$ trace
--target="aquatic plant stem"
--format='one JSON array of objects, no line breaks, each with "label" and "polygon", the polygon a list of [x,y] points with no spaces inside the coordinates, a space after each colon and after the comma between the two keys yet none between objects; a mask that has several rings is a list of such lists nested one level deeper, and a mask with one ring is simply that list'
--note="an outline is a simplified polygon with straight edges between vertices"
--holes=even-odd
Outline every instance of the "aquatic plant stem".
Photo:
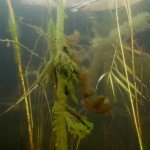
[{"label": "aquatic plant stem", "polygon": [[33,130],[32,126],[33,122],[32,124],[31,119],[32,121],[31,116],[29,105],[30,106],[29,104],[28,97],[26,94],[27,88],[26,90],[25,80],[23,74],[22,62],[20,48],[18,44],[18,39],[17,26],[15,20],[13,9],[11,3],[11,2],[12,1],[8,0],[6,1],[8,6],[9,12],[9,23],[11,34],[12,37],[15,42],[14,44],[16,61],[18,65],[19,76],[20,78],[23,91],[24,95],[25,103],[26,113],[28,125],[29,138],[30,144],[30,149],[33,150],[34,150],[33,137]]},{"label": "aquatic plant stem", "polygon": [[[55,147],[56,145],[56,150],[67,150],[68,145],[67,144],[67,126],[65,118],[64,113],[66,109],[67,101],[67,97],[65,93],[65,91],[66,79],[65,79],[63,74],[60,72],[58,68],[56,68],[56,76],[57,80],[56,87],[56,98],[55,104],[53,108],[54,112],[54,130],[56,133],[56,140]],[[64,9],[63,0],[61,0],[57,2],[57,16],[56,33],[56,56],[60,54],[60,53],[63,49],[64,43],[64,22],[65,16]]]},{"label": "aquatic plant stem", "polygon": [[126,62],[125,57],[124,50],[121,37],[121,33],[119,23],[118,10],[117,5],[117,1],[115,0],[116,4],[116,17],[118,32],[120,46],[123,60],[125,72],[126,77],[127,81],[128,90],[129,96],[130,101],[132,110],[133,118],[135,124],[136,132],[137,130],[138,139],[140,147],[141,150],[143,150],[142,142],[139,129],[138,126],[138,124],[135,110],[133,97],[132,94],[129,82],[129,77],[128,75]]},{"label": "aquatic plant stem", "polygon": [[140,119],[139,112],[139,107],[138,103],[137,90],[136,79],[135,64],[134,48],[134,30],[133,32],[134,26],[133,28],[132,14],[129,2],[129,0],[128,0],[126,6],[125,4],[126,9],[129,22],[130,29],[131,35],[131,44],[132,58],[132,62],[133,78],[135,88],[134,93],[135,91],[135,107],[134,105],[136,112],[137,126],[138,130],[137,128],[138,132],[138,138],[140,146],[140,149],[143,150],[142,138],[141,129]]},{"label": "aquatic plant stem", "polygon": [[76,150],[78,150],[78,149],[80,142],[80,140],[82,139],[78,138],[76,148]]}]

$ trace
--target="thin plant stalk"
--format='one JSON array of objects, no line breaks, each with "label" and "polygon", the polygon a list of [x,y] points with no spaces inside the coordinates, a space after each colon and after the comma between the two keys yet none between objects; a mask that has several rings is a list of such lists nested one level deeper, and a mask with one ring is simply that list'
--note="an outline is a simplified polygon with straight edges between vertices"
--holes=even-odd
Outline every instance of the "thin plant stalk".
[{"label": "thin plant stalk", "polygon": [[20,48],[18,44],[18,39],[17,26],[15,20],[15,18],[13,10],[11,3],[11,2],[12,1],[8,0],[6,1],[8,6],[9,12],[9,21],[10,21],[9,23],[10,27],[11,35],[15,42],[14,45],[15,51],[16,61],[18,65],[19,76],[20,78],[23,91],[24,95],[25,103],[26,113],[28,125],[29,138],[30,144],[30,149],[32,150],[34,149],[33,138],[33,131],[32,124],[31,120],[32,121],[31,117],[30,108],[29,109],[30,105],[29,103],[28,96],[26,94],[27,88],[26,90],[25,80],[23,75],[23,71],[22,62]]},{"label": "thin plant stalk", "polygon": [[139,108],[138,101],[137,92],[136,88],[137,90],[136,79],[135,64],[134,48],[134,34],[133,27],[132,14],[129,2],[129,0],[127,1],[127,5],[125,5],[126,7],[126,11],[128,12],[127,14],[129,22],[130,29],[131,35],[131,42],[132,58],[132,62],[133,78],[135,88],[134,93],[135,91],[135,106],[136,112],[137,124],[138,124],[137,126],[139,131],[138,136],[139,143],[140,145],[140,149],[143,150],[142,142],[141,127],[139,113]]},{"label": "thin plant stalk", "polygon": [[[126,62],[124,50],[121,37],[121,33],[119,23],[118,11],[117,6],[117,1],[115,1],[116,3],[116,17],[118,32],[120,46],[123,60],[124,64],[125,73],[127,81],[127,84],[129,92],[129,97],[131,105],[133,117],[137,133],[138,137],[139,145],[140,145],[140,149],[143,150],[142,140],[141,138],[141,134],[139,133],[141,133],[139,129],[137,117],[135,108],[134,103],[134,101],[131,90],[129,83],[129,78],[126,65]],[[131,38],[132,40],[133,43],[133,39],[132,38],[134,37]],[[132,58],[133,60],[133,55]],[[133,46],[132,47],[133,49]]]},{"label": "thin plant stalk", "polygon": [[[68,135],[67,130],[67,126],[66,121],[64,115],[63,115],[66,110],[67,101],[67,97],[65,93],[64,92],[65,87],[64,86],[66,83],[63,82],[67,82],[64,78],[64,77],[59,70],[60,69],[56,69],[56,76],[57,80],[56,89],[56,96],[57,98],[55,103],[53,107],[53,110],[55,107],[54,114],[54,128],[56,135],[56,143],[55,141],[56,150],[67,150],[68,148],[67,137]],[[61,1],[57,1],[57,15],[56,32],[56,56],[60,56],[58,55],[62,52],[64,43],[64,21],[65,17],[64,6],[64,0],[59,0]]]}]

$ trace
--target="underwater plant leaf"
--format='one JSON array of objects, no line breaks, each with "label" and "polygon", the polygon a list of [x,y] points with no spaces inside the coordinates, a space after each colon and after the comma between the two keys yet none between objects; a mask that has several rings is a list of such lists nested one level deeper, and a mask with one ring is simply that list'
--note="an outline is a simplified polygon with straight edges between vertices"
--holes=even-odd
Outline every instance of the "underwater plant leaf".
[{"label": "underwater plant leaf", "polygon": [[[62,114],[64,114],[64,110],[62,104],[59,102],[57,101],[56,100],[52,109],[54,119],[53,123],[54,127],[53,130],[56,134],[57,138],[56,136],[56,139],[55,143],[56,149],[62,150],[60,149],[65,150],[67,149],[67,125],[64,117],[66,117]],[[65,139],[65,143],[64,141]]]},{"label": "underwater plant leaf", "polygon": [[24,71],[22,63],[21,48],[19,44],[18,43],[19,36],[18,32],[17,28],[18,29],[12,5],[10,0],[7,0],[6,2],[8,7],[9,13],[9,25],[11,36],[11,38],[16,42],[13,45],[15,52],[15,58],[16,56],[15,60],[18,66],[18,72],[19,78],[21,82],[21,85],[22,91],[24,95],[25,108],[26,112],[27,121],[28,131],[29,139],[30,149],[32,150],[34,149],[33,136],[33,129],[32,110],[31,106],[30,97],[29,97],[26,95],[27,87],[28,86],[26,82],[26,79],[24,77]]},{"label": "underwater plant leaf", "polygon": [[[126,66],[128,73],[131,73],[129,74],[133,75],[133,72],[130,67],[126,64]],[[138,77],[138,76],[135,75],[136,80],[140,83],[146,88],[146,85],[142,83],[142,82],[141,81]],[[122,59],[120,59],[120,58],[117,54],[116,57],[122,65],[124,65]]]},{"label": "underwater plant leaf", "polygon": [[59,52],[56,57],[55,60],[55,65],[56,67],[60,67],[62,69],[63,68],[64,69],[68,69],[72,71],[78,71],[79,69],[78,65],[72,61],[68,55],[64,52]]},{"label": "underwater plant leaf", "polygon": [[71,98],[76,105],[78,104],[78,100],[75,94],[75,92],[73,84],[70,80],[68,83],[68,90],[71,97]]},{"label": "underwater plant leaf", "polygon": [[69,56],[63,52],[58,52],[58,53],[54,61],[54,64],[58,71],[62,72],[67,78],[73,80],[77,85],[79,82],[77,75],[77,74],[79,71],[80,70],[77,64],[71,60]]},{"label": "underwater plant leaf", "polygon": [[36,82],[25,92],[27,93],[24,93],[22,97],[21,97],[11,106],[7,109],[1,113],[0,114],[0,118],[2,116],[11,110],[16,106],[22,102],[23,101],[24,101],[25,96],[27,96],[35,90],[38,86],[37,82]]},{"label": "underwater plant leaf", "polygon": [[24,22],[22,18],[18,18],[20,19],[18,21],[22,24],[34,30],[38,35],[47,39],[48,35],[43,31],[45,30],[40,27],[27,23]]},{"label": "underwater plant leaf", "polygon": [[93,123],[89,122],[85,117],[81,116],[80,117],[85,124],[85,125],[80,122],[77,118],[68,112],[66,112],[68,111],[64,112],[64,115],[68,126],[68,130],[70,133],[71,134],[72,134],[79,137],[81,139],[85,137],[86,135],[90,134],[92,129],[93,129]]},{"label": "underwater plant leaf", "polygon": [[114,87],[114,83],[113,82],[111,73],[110,73],[108,78],[110,82],[113,94],[114,98],[116,97],[115,94]]},{"label": "underwater plant leaf", "polygon": [[48,27],[47,31],[48,35],[47,33],[48,37],[48,40],[47,45],[48,43],[49,54],[53,53],[51,52],[55,53],[56,46],[56,42],[55,41],[56,36],[55,29],[56,31],[54,23],[52,19],[50,19],[50,21],[48,23]]},{"label": "underwater plant leaf", "polygon": [[72,72],[70,78],[74,80],[73,81],[77,84],[79,84],[79,80],[76,73],[74,72]]},{"label": "underwater plant leaf", "polygon": [[[114,74],[112,71],[111,74],[112,76],[118,84],[126,91],[129,93],[129,90],[127,86],[115,75]],[[132,97],[134,97],[134,95],[132,93]]]},{"label": "underwater plant leaf", "polygon": [[41,83],[43,82],[43,79],[44,81],[47,74],[50,79],[53,73],[53,68],[54,70],[53,63],[54,65],[53,59],[50,59],[46,65],[38,79],[38,82]]},{"label": "underwater plant leaf", "polygon": [[146,53],[141,50],[133,48],[135,49],[131,50],[133,49],[127,45],[123,45],[123,47],[131,53],[133,52],[131,51],[133,51],[135,55],[141,56],[142,54],[143,52],[143,54]]},{"label": "underwater plant leaf", "polygon": [[[119,76],[121,79],[127,83],[127,80],[125,76],[114,67],[113,68]],[[128,82],[129,84],[132,89],[136,90],[137,93],[141,95],[143,94],[137,89],[135,89],[135,87],[129,80]],[[122,83],[123,83],[123,82],[122,81]]]}]

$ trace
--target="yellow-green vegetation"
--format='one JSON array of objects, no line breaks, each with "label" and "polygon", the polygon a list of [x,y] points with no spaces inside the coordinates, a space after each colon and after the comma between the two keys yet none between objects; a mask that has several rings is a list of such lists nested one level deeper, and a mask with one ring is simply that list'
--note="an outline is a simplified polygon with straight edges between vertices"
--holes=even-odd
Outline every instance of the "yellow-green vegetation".
[{"label": "yellow-green vegetation", "polygon": [[[91,133],[94,124],[78,111],[78,106],[80,106],[80,98],[88,109],[98,113],[109,114],[111,113],[109,99],[113,99],[112,104],[118,102],[116,95],[125,95],[125,104],[131,118],[132,118],[136,131],[140,149],[143,150],[143,142],[141,120],[139,110],[139,101],[140,103],[147,98],[143,92],[147,87],[142,76],[143,73],[147,75],[150,71],[149,63],[147,63],[150,59],[150,55],[139,50],[135,47],[134,34],[148,29],[150,26],[148,21],[150,17],[147,12],[141,13],[136,16],[132,17],[132,12],[129,3],[129,1],[125,3],[125,6],[127,21],[120,25],[118,6],[116,1],[116,8],[114,13],[116,28],[110,31],[108,37],[102,38],[98,36],[93,40],[90,52],[93,56],[89,62],[92,62],[87,70],[82,68],[77,59],[78,56],[71,42],[73,37],[65,35],[64,31],[65,19],[67,18],[65,12],[65,0],[55,0],[57,8],[57,18],[55,24],[51,17],[50,18],[47,25],[47,34],[40,28],[24,23],[20,18],[19,22],[32,28],[38,33],[40,37],[45,37],[47,44],[47,49],[45,58],[40,59],[42,63],[38,71],[35,71],[36,79],[33,83],[28,83],[29,66],[23,69],[21,53],[21,46],[25,48],[19,41],[18,27],[10,0],[7,0],[7,4],[9,12],[9,26],[12,40],[6,40],[6,42],[12,42],[15,53],[15,59],[18,66],[18,72],[21,83],[22,91],[22,96],[9,108],[0,114],[0,117],[22,102],[26,102],[25,103],[29,141],[29,145],[28,149],[33,150],[42,150],[45,137],[44,131],[45,125],[49,132],[49,144],[48,148],[51,150],[67,150],[71,147],[69,141],[69,137],[73,137],[73,148],[77,149],[80,142],[84,137]],[[97,95],[99,88],[99,84],[106,88],[102,89],[103,96]],[[31,106],[32,98],[35,93],[36,104],[32,105]],[[39,58],[33,51],[30,51],[32,60],[32,56]],[[83,60],[89,56],[88,52],[85,56],[81,56]],[[46,118],[48,120],[46,126],[43,120]],[[44,110],[48,115],[44,117]],[[91,81],[88,76],[88,71],[90,75]],[[142,68],[143,64],[147,69]],[[126,42],[127,38],[130,42]],[[102,79],[105,81],[101,83]],[[47,105],[42,106],[43,103]],[[36,110],[33,109],[37,106]],[[135,66],[141,66],[139,68]]]},{"label": "yellow-green vegetation", "polygon": [[[53,107],[54,121],[54,132],[56,132],[56,149],[59,150],[66,150],[68,149],[67,138],[67,134],[68,130],[71,134],[76,135],[80,138],[84,137],[88,132],[89,135],[91,128],[87,128],[88,124],[86,127],[85,125],[89,122],[85,122],[85,124],[83,124],[77,118],[68,112],[66,108],[67,108],[67,96],[65,92],[65,90],[67,90],[73,100],[77,105],[78,101],[75,95],[75,91],[73,86],[73,82],[78,85],[78,79],[77,74],[80,70],[76,63],[73,62],[70,58],[63,50],[63,49],[66,45],[66,43],[64,33],[64,23],[65,15],[64,10],[63,1],[57,3],[57,14],[56,35],[56,52],[51,55],[55,55],[54,62],[54,70],[55,70],[54,74],[54,78],[55,84],[54,84],[56,92],[56,98],[55,103]],[[68,125],[68,129],[67,131],[67,127]]]},{"label": "yellow-green vegetation", "polygon": [[26,94],[27,88],[26,81],[24,77],[24,73],[22,63],[21,52],[21,48],[19,44],[18,45],[18,40],[19,36],[17,32],[17,23],[16,23],[14,14],[13,9],[11,5],[11,0],[7,0],[7,4],[9,12],[9,25],[12,38],[14,42],[13,47],[14,45],[15,53],[15,59],[18,66],[18,70],[19,76],[21,83],[22,88],[24,96],[26,112],[27,121],[28,125],[28,129],[30,148],[32,150],[34,149],[33,140],[33,124],[32,115],[31,104],[29,100],[29,98]]},{"label": "yellow-green vegetation", "polygon": [[[93,42],[94,55],[95,55],[93,63],[91,66],[92,73],[91,76],[95,79],[100,78],[104,75],[108,75],[105,81],[106,86],[105,90],[105,94],[110,96],[110,88],[112,89],[112,93],[115,100],[118,92],[120,93],[120,89],[123,93],[127,93],[125,102],[127,110],[132,119],[134,123],[137,134],[140,149],[143,150],[143,139],[142,134],[141,121],[139,111],[139,102],[142,103],[141,99],[148,99],[144,96],[143,89],[147,88],[145,84],[141,78],[144,70],[141,70],[141,66],[146,66],[149,71],[149,66],[148,68],[147,63],[150,58],[146,56],[150,54],[143,53],[139,50],[135,50],[137,46],[134,39],[134,34],[145,30],[150,28],[150,25],[148,21],[150,17],[148,12],[141,13],[134,17],[132,17],[132,12],[129,4],[126,1],[125,5],[128,21],[120,25],[119,21],[117,3],[116,4],[116,13],[115,11],[116,19],[116,24],[117,28],[112,30],[109,35],[109,36],[103,39],[101,38],[96,38]],[[126,43],[126,39],[130,39],[130,45]],[[95,85],[97,81],[93,81],[93,85]],[[142,58],[144,60],[141,64],[141,59],[138,58]]]},{"label": "yellow-green vegetation", "polygon": [[[64,32],[65,10],[64,6],[63,1],[60,1],[55,4],[57,4],[57,12],[56,31],[55,31],[52,20],[50,20],[48,33],[51,33],[49,40],[50,40],[48,46],[51,50],[50,53],[50,57],[45,67],[41,73],[38,78],[29,89],[25,89],[23,95],[15,104],[5,111],[2,115],[10,110],[29,96],[32,92],[34,90],[39,86],[43,87],[47,85],[47,81],[50,81],[54,92],[54,98],[53,115],[53,119],[52,126],[53,128],[51,140],[53,140],[55,134],[56,135],[55,146],[57,150],[68,150],[68,142],[67,138],[68,136],[68,132],[74,136],[78,136],[80,140],[85,136],[90,133],[94,125],[84,117],[80,115],[72,108],[68,106],[68,96],[69,94],[73,102],[77,105],[78,103],[78,99],[76,96],[74,86],[79,86],[78,74],[80,70],[79,66],[72,60],[68,52],[67,54],[64,50],[65,47],[69,51],[66,39]],[[38,125],[38,133],[37,142],[34,139],[33,143],[33,130],[31,122],[28,122],[29,129],[29,134],[31,139],[30,144],[30,149],[40,149],[41,137],[42,132],[41,125]],[[19,37],[16,35],[17,29],[13,27],[13,31],[15,31],[15,38],[14,40]],[[25,82],[22,78],[23,86],[25,88]],[[28,116],[31,117],[31,112],[28,112]],[[23,74],[21,71],[21,76],[23,79]],[[25,104],[29,107],[29,102]],[[38,145],[33,145],[35,141]],[[16,27],[16,23],[12,25]],[[67,90],[68,94],[65,94]],[[31,121],[31,118],[28,119]]]}]

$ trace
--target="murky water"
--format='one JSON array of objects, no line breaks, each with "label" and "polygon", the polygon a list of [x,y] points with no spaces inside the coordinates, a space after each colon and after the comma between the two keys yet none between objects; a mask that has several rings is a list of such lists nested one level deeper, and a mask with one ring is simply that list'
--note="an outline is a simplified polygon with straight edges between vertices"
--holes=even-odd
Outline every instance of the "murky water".
[{"label": "murky water", "polygon": [[[148,0],[139,1],[131,3],[128,1],[125,3],[113,0],[109,1],[109,8],[103,0],[100,6],[100,1],[73,1],[67,2],[67,7],[65,10],[66,15],[64,25],[64,31],[65,35],[61,38],[67,41],[63,46],[63,53],[76,63],[83,72],[82,77],[78,76],[80,81],[79,88],[73,80],[74,89],[69,91],[69,84],[73,77],[68,77],[67,72],[63,71],[63,75],[67,76],[69,83],[64,87],[64,93],[67,98],[67,106],[76,109],[77,113],[74,118],[89,130],[88,125],[84,124],[81,115],[87,117],[89,121],[93,123],[93,130],[82,139],[78,140],[78,136],[73,136],[68,128],[66,128],[68,133],[68,149],[91,150],[149,150],[150,148],[150,82],[150,19],[150,5]],[[57,94],[57,76],[58,70],[51,75],[47,73],[40,79],[43,70],[53,55],[56,48],[55,41],[57,41],[57,14],[56,3],[52,3],[45,0],[44,3],[30,0],[30,3],[19,0],[12,0],[9,6],[6,0],[1,0],[0,3],[0,150],[25,150],[32,149],[31,143],[28,131],[29,125],[26,113],[27,112],[24,97],[19,104],[14,104],[24,96],[21,77],[19,71],[18,55],[13,44],[18,43],[21,53],[21,64],[23,72],[22,76],[25,81],[26,91],[30,100],[31,104],[29,104],[31,121],[33,123],[32,132],[34,150],[49,150],[56,149],[55,144],[57,137],[53,131],[54,113],[52,110],[54,106],[54,101],[61,95]],[[76,99],[72,97],[72,91],[76,95],[78,103],[76,103]],[[49,26],[49,20],[53,20],[54,26]],[[4,111],[13,106],[8,112],[4,113]],[[108,105],[110,110],[108,114],[108,107],[104,107]],[[12,21],[14,16],[15,24]],[[104,101],[99,97],[104,97]],[[74,71],[74,75],[78,74]],[[54,79],[50,78],[52,75]]]}]

